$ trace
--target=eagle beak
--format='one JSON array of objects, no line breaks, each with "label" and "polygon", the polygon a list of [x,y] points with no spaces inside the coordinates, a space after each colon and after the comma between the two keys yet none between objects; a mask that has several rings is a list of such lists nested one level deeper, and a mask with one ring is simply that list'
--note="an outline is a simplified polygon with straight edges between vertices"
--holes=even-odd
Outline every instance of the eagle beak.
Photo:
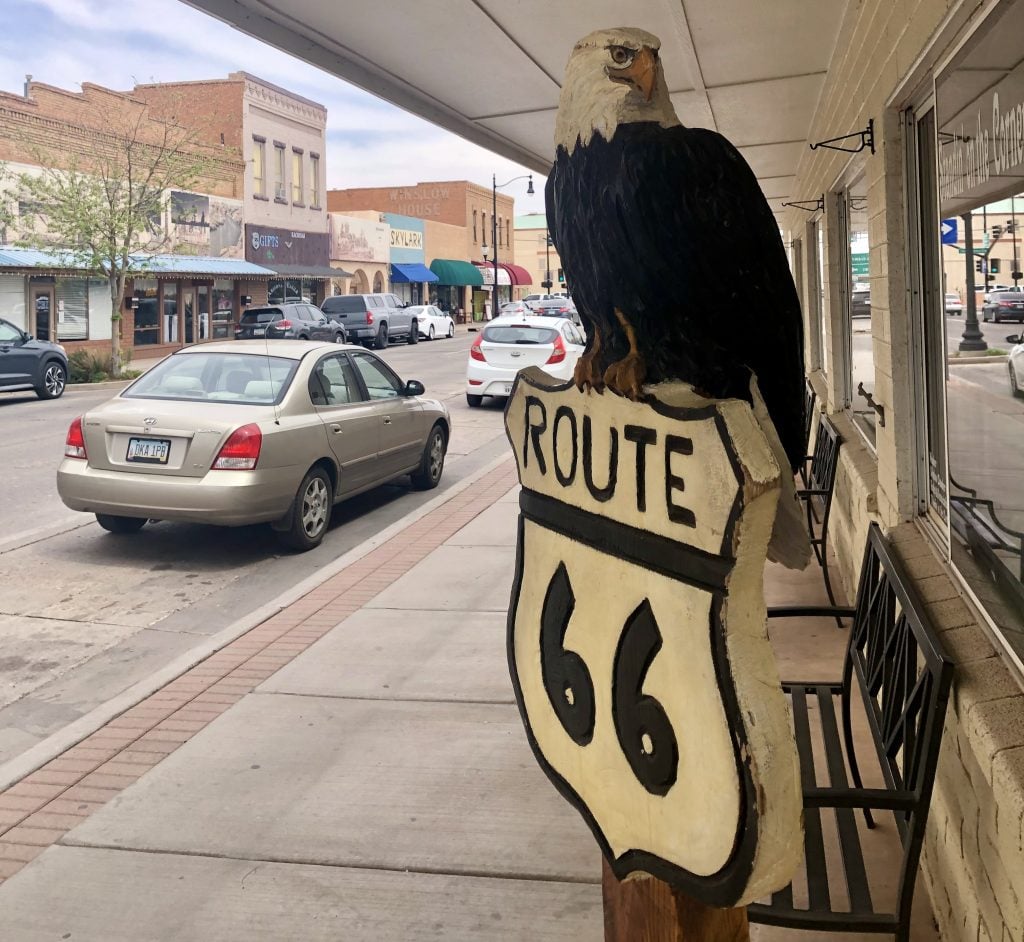
[{"label": "eagle beak", "polygon": [[618,73],[620,77],[630,80],[642,94],[646,102],[650,101],[653,95],[657,78],[657,55],[651,48],[644,46],[638,52],[629,66]]}]

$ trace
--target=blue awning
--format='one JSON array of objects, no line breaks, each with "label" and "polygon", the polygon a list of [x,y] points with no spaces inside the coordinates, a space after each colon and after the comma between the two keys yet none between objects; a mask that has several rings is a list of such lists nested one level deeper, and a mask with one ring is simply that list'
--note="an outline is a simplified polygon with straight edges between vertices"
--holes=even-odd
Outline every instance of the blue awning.
[{"label": "blue awning", "polygon": [[391,263],[391,282],[396,283],[433,283],[438,281],[438,276],[428,268],[420,263]]}]

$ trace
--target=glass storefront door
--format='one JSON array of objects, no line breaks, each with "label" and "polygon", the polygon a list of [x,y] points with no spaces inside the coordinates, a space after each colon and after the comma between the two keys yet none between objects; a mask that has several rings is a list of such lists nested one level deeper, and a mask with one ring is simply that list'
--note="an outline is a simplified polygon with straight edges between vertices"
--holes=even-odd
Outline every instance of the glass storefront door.
[{"label": "glass storefront door", "polygon": [[56,340],[54,318],[55,305],[54,300],[54,285],[33,285],[31,292],[31,307],[33,319],[33,333],[36,338],[42,340]]}]

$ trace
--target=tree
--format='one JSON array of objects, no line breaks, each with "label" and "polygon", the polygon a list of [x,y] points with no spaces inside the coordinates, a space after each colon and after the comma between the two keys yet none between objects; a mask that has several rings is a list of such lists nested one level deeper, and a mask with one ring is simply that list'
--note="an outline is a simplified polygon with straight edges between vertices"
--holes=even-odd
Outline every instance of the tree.
[{"label": "tree", "polygon": [[167,247],[169,233],[163,223],[170,189],[192,190],[210,177],[223,155],[206,144],[205,123],[190,113],[185,100],[166,96],[151,104],[131,96],[109,93],[93,102],[84,136],[59,150],[27,139],[21,142],[34,171],[18,173],[12,178],[19,208],[18,245],[67,251],[74,267],[93,272],[108,282],[111,304],[111,372],[119,377],[123,365],[119,331],[126,280],[147,271],[146,257]]}]

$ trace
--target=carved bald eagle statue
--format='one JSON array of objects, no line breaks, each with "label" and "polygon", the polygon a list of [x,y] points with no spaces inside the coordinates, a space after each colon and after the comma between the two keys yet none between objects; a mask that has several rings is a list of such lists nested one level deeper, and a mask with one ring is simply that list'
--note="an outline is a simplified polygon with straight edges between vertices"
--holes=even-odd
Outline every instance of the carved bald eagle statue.
[{"label": "carved bald eagle statue", "polygon": [[708,397],[751,400],[750,371],[756,374],[760,391],[793,468],[804,455],[802,319],[778,226],[749,166],[727,139],[710,130],[682,126],[673,109],[659,56],[660,39],[639,29],[621,28],[593,32],[576,44],[569,59],[556,122],[556,156],[546,191],[548,225],[577,308],[587,328],[587,346],[574,374],[578,386],[600,392],[604,387],[633,399],[642,397],[642,384],[681,379]]}]

